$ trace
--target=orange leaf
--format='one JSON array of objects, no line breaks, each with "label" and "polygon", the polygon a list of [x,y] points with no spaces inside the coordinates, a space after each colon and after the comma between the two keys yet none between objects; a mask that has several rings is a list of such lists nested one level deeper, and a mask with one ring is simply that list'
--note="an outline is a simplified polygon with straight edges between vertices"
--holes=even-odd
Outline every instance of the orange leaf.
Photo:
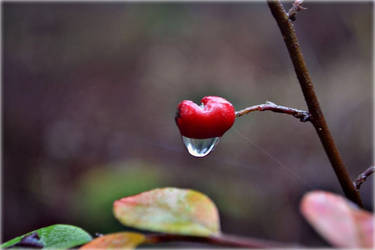
[{"label": "orange leaf", "polygon": [[108,234],[97,238],[86,244],[79,249],[91,249],[95,248],[106,249],[120,248],[125,249],[133,249],[143,242],[144,242],[145,238],[146,237],[142,234],[138,233],[126,232],[122,232],[118,233]]}]

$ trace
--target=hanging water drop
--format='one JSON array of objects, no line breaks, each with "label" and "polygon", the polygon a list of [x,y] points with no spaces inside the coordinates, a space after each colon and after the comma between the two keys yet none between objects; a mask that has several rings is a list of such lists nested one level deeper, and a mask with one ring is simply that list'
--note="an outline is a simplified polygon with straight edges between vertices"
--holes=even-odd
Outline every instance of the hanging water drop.
[{"label": "hanging water drop", "polygon": [[209,154],[214,148],[219,141],[220,137],[216,137],[204,139],[195,139],[182,136],[183,140],[184,143],[187,149],[190,154],[196,157],[203,157]]}]

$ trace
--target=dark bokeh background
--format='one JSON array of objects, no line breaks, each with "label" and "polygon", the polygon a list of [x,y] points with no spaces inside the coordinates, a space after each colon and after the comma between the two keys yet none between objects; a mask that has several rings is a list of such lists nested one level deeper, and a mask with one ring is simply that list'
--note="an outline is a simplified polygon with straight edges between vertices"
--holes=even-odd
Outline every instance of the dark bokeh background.
[{"label": "dark bokeh background", "polygon": [[[280,33],[265,3],[242,3],[17,3],[3,3],[3,45],[4,49],[3,80],[3,241],[37,228],[56,223],[74,224],[87,229],[90,233],[119,231],[124,229],[112,216],[112,202],[116,199],[156,187],[172,186],[195,189],[205,193],[213,199],[220,209],[223,231],[227,233],[318,246],[326,244],[301,217],[298,207],[300,199],[305,192],[316,189],[323,189],[343,194],[312,126],[289,116],[268,112],[258,112],[239,119],[231,130],[227,132],[213,153],[202,159],[192,158],[185,150],[174,122],[175,107],[183,98],[198,101],[205,95],[218,95],[229,99],[237,109],[269,101],[306,110],[303,97]],[[372,3],[306,3],[307,10],[298,15],[295,27],[323,109],[334,137],[353,178],[370,165],[372,160],[372,25]],[[372,183],[368,182],[362,186],[361,192],[367,209],[372,210]]]}]

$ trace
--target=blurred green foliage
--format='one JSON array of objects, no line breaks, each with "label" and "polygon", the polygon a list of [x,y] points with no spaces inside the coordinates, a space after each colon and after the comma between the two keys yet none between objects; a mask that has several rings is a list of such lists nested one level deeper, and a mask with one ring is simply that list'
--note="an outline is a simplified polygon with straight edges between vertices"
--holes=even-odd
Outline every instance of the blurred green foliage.
[{"label": "blurred green foliage", "polygon": [[104,166],[92,167],[83,177],[80,182],[80,186],[75,194],[75,207],[80,209],[78,213],[82,216],[82,223],[89,229],[102,233],[109,233],[115,228],[120,228],[118,222],[114,219],[113,210],[113,205],[114,201],[124,197],[137,194],[144,191],[159,187],[165,182],[165,179],[153,164],[140,160],[133,160]]}]

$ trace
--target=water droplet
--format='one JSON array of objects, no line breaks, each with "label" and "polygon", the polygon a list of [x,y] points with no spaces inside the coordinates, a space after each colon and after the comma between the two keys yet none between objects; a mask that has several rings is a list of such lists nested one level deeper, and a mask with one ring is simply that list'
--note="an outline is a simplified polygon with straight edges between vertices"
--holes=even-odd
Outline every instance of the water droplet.
[{"label": "water droplet", "polygon": [[183,140],[184,143],[187,149],[190,154],[196,157],[203,157],[209,154],[214,148],[219,141],[220,137],[216,137],[205,139],[195,139],[182,136]]}]

